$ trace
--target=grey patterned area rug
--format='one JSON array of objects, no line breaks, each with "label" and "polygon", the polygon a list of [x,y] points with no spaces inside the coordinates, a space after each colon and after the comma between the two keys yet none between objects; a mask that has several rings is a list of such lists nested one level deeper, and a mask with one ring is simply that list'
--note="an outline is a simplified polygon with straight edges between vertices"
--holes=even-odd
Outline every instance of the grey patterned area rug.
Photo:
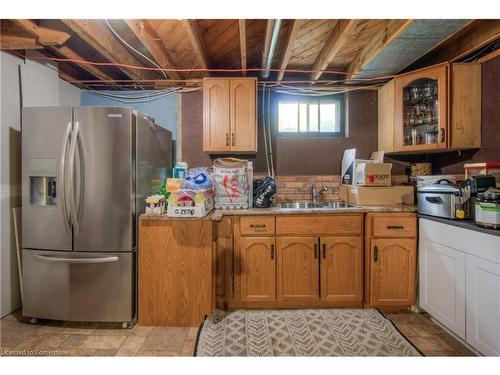
[{"label": "grey patterned area rug", "polygon": [[376,310],[370,309],[312,309],[308,310],[240,310],[233,312],[218,310],[207,317],[200,330],[195,352],[196,356],[420,356],[419,352],[399,333],[392,323]]}]

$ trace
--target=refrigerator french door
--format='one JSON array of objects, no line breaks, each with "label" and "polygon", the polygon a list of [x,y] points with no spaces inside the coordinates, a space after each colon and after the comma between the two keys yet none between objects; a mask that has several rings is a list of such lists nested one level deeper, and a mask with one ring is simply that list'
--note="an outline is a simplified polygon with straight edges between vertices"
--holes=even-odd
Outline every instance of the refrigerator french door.
[{"label": "refrigerator french door", "polygon": [[75,321],[105,321],[130,322],[134,319],[135,225],[135,183],[134,179],[135,145],[135,122],[130,108],[88,107],[67,108],[55,107],[51,108],[24,108],[23,115],[22,146],[23,158],[22,176],[23,192],[22,212],[23,232],[22,236],[23,254],[23,315],[28,317]]}]

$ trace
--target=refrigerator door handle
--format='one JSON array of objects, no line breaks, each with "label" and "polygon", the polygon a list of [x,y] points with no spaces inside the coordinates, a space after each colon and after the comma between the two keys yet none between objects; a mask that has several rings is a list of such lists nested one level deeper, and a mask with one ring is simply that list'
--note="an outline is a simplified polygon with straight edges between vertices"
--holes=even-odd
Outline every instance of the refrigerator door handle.
[{"label": "refrigerator door handle", "polygon": [[69,156],[69,182],[70,210],[71,221],[73,226],[75,236],[79,234],[78,215],[76,207],[76,190],[74,184],[75,159],[76,157],[76,148],[78,141],[79,126],[79,122],[75,122],[74,125],[75,125],[71,139],[70,149]]},{"label": "refrigerator door handle", "polygon": [[70,218],[66,201],[66,157],[68,146],[69,136],[71,131],[71,127],[72,123],[68,122],[63,141],[61,149],[60,158],[60,169],[59,173],[61,181],[59,182],[58,187],[60,194],[61,210],[63,217],[64,226],[67,234],[71,232],[71,227]]},{"label": "refrigerator door handle", "polygon": [[117,262],[119,257],[115,256],[105,257],[87,258],[68,258],[56,257],[40,255],[34,255],[39,260],[54,263],[59,263],[82,264],[91,264],[104,263]]}]

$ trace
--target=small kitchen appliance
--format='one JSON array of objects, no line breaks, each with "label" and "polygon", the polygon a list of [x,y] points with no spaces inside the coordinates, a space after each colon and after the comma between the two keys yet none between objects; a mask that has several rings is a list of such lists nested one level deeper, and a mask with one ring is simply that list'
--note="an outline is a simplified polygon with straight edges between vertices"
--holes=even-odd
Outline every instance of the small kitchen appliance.
[{"label": "small kitchen appliance", "polygon": [[457,209],[462,209],[460,198],[460,187],[447,179],[440,179],[433,184],[419,188],[417,195],[418,203],[418,212],[422,214],[453,219],[456,218]]},{"label": "small kitchen appliance", "polygon": [[500,229],[500,189],[490,188],[485,191],[477,194],[475,201],[475,220],[476,224],[482,227],[490,228],[495,229]]}]

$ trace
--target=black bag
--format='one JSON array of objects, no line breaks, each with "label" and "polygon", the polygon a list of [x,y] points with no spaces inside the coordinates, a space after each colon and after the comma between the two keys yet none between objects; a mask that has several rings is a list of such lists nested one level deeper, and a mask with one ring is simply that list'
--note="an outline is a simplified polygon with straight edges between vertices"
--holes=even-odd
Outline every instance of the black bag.
[{"label": "black bag", "polygon": [[253,184],[253,207],[260,208],[265,208],[270,207],[273,201],[276,191],[277,186],[274,178],[270,177],[266,177],[261,180],[255,180]]}]

